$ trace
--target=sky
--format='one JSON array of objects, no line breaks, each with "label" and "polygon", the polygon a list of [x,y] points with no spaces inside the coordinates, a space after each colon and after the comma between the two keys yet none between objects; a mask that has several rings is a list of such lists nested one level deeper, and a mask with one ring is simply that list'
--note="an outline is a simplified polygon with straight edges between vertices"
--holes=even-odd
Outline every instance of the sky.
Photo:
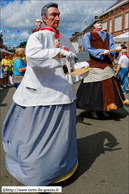
[{"label": "sky", "polygon": [[[78,1],[71,1],[65,0],[67,1],[60,0],[56,1],[32,0],[0,0],[1,4],[0,7],[1,11],[0,12],[1,16],[0,29],[3,35],[3,39],[4,43],[7,47],[17,46],[23,41],[27,41],[31,33],[31,29],[36,28],[35,20],[37,19],[41,19],[41,10],[44,5],[50,2],[57,2],[60,13],[60,21],[58,29],[60,32],[64,34],[70,38],[75,32],[80,32],[88,26],[94,21],[94,17],[99,15],[104,11],[114,4],[118,0],[97,0],[91,1],[93,0],[87,1],[88,0]],[[44,24],[42,24],[42,27],[44,27]]]}]

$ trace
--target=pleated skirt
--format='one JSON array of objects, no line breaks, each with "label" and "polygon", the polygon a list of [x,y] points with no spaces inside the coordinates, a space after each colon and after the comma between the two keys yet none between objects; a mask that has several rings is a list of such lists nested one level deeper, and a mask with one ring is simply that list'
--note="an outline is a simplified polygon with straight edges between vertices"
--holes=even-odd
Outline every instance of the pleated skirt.
[{"label": "pleated skirt", "polygon": [[77,94],[77,100],[76,102],[77,108],[82,109],[89,111],[106,111],[108,106],[112,103],[114,103],[117,107],[117,109],[123,107],[123,102],[125,99],[121,88],[119,82],[118,84],[117,78],[113,77],[112,78],[102,81],[87,83],[83,83],[83,79],[78,89]]},{"label": "pleated skirt", "polygon": [[9,173],[13,176],[19,181],[25,185],[30,186],[45,186],[57,181],[68,174],[73,170],[77,163],[78,159],[77,147],[76,134],[76,103],[74,102],[70,104],[63,105],[43,106],[27,107],[23,107],[18,105],[13,101],[12,104],[8,112],[3,125],[2,138],[3,146],[6,153],[5,158],[6,163],[6,167]]}]

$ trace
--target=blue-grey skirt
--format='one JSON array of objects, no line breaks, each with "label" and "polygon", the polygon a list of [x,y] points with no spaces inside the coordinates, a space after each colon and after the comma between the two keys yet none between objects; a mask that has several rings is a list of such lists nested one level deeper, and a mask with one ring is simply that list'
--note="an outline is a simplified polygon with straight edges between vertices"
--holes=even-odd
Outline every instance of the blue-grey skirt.
[{"label": "blue-grey skirt", "polygon": [[6,167],[10,174],[18,180],[25,185],[30,186],[44,186],[54,182],[61,178],[65,176],[72,171],[77,162],[78,158],[76,136],[76,106],[75,102],[69,104],[63,105],[43,106],[27,107],[23,107],[18,105],[13,101],[11,106],[4,121],[2,135],[3,146],[6,153],[5,160],[6,158]]}]

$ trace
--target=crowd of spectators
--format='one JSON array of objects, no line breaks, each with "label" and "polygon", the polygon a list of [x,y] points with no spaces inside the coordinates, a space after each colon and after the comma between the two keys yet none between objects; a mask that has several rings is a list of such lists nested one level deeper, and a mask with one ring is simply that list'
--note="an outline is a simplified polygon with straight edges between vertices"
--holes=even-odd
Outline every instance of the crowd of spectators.
[{"label": "crowd of spectators", "polygon": [[24,75],[26,68],[26,63],[27,65],[25,54],[23,49],[22,48],[18,48],[15,50],[15,54],[11,55],[6,54],[8,53],[3,53],[3,58],[1,59],[0,57],[0,90],[5,89],[3,88],[9,87],[13,85],[17,88],[21,81],[18,83],[14,83],[16,79],[15,79],[16,77],[14,76],[19,76],[19,78]]}]

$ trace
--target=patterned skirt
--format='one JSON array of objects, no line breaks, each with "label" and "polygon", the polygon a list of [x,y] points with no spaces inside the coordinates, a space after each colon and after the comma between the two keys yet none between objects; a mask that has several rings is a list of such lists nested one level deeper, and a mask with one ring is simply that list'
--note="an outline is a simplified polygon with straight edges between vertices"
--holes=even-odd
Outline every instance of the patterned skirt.
[{"label": "patterned skirt", "polygon": [[83,83],[83,79],[78,89],[77,94],[77,100],[76,105],[77,103],[77,108],[82,109],[89,111],[106,111],[108,106],[112,103],[114,103],[117,107],[118,109],[122,107],[123,107],[123,102],[125,99],[121,88],[119,82],[118,84],[117,78],[113,77],[112,78],[102,81],[87,83]]}]

